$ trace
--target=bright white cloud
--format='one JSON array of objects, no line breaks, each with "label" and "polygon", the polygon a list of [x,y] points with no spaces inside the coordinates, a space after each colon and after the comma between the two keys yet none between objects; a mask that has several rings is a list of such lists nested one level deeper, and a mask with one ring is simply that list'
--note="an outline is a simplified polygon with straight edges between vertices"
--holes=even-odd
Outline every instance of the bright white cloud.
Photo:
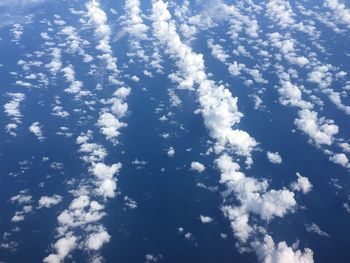
[{"label": "bright white cloud", "polygon": [[194,162],[191,163],[191,170],[196,171],[200,173],[204,171],[205,170],[205,166],[202,163],[194,161]]},{"label": "bright white cloud", "polygon": [[268,150],[267,155],[268,159],[271,163],[275,164],[279,164],[282,163],[282,159],[278,152],[269,152]]}]

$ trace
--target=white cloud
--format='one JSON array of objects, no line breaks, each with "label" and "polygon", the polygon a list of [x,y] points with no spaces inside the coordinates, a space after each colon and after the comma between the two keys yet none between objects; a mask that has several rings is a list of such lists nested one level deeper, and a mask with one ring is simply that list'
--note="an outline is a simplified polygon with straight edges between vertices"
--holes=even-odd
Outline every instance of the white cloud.
[{"label": "white cloud", "polygon": [[11,120],[16,123],[11,123],[6,126],[7,130],[11,135],[15,136],[16,134],[13,130],[17,128],[17,124],[21,123],[22,121],[21,122],[22,115],[20,111],[20,107],[21,101],[22,103],[25,98],[25,94],[21,93],[7,93],[7,94],[11,99],[9,102],[4,105],[4,110],[7,116],[11,118]]},{"label": "white cloud", "polygon": [[75,236],[67,236],[69,237],[65,237],[58,239],[54,245],[54,248],[56,252],[56,254],[51,254],[42,260],[46,263],[57,263],[62,262],[71,251],[74,250],[77,245],[76,243],[77,239]]},{"label": "white cloud", "polygon": [[42,126],[39,122],[35,122],[29,127],[29,131],[31,132],[37,137],[39,141],[42,141],[46,138],[43,135]]},{"label": "white cloud", "polygon": [[346,6],[342,1],[334,0],[325,0],[324,5],[329,8],[333,11],[333,16],[331,17],[336,18],[336,19],[339,23],[344,24],[349,28],[350,28],[350,9],[348,8],[346,8]]},{"label": "white cloud", "polygon": [[206,127],[210,130],[210,135],[217,140],[215,148],[216,152],[221,152],[226,146],[230,147],[237,153],[247,157],[247,164],[250,165],[252,161],[250,155],[257,143],[247,132],[240,130],[235,130],[231,128],[239,122],[243,114],[238,111],[237,104],[237,98],[233,97],[230,91],[222,85],[216,86],[214,82],[208,79],[205,70],[203,56],[192,51],[190,47],[181,42],[179,35],[177,34],[175,25],[169,21],[172,17],[167,9],[167,4],[162,1],[157,1],[153,3],[153,13],[152,15],[154,32],[159,41],[166,47],[168,52],[177,58],[177,65],[181,73],[181,79],[178,75],[178,81],[181,88],[193,89],[195,82],[199,85],[197,90],[199,102],[201,106],[200,112],[202,113]]},{"label": "white cloud", "polygon": [[201,215],[200,216],[200,220],[203,224],[210,223],[214,220],[210,217]]},{"label": "white cloud", "polygon": [[214,44],[214,40],[212,39],[208,39],[207,44],[210,49],[211,49],[211,53],[215,58],[224,63],[226,62],[226,61],[229,57],[225,52],[222,47],[223,46],[217,45],[219,44]]},{"label": "white cloud", "polygon": [[94,33],[97,38],[98,38],[99,42],[95,49],[100,50],[102,54],[97,57],[104,60],[106,64],[106,68],[114,74],[113,76],[109,76],[112,83],[116,80],[114,75],[117,74],[118,73],[117,64],[116,65],[117,60],[112,54],[112,48],[110,44],[111,31],[110,27],[107,23],[108,21],[106,13],[101,9],[98,1],[94,0],[95,1],[89,1],[86,5],[87,11],[86,15],[88,18],[88,24],[95,28]]},{"label": "white cloud", "polygon": [[258,256],[261,262],[268,263],[314,263],[313,256],[313,251],[307,248],[303,252],[299,250],[296,250],[286,244],[286,242],[280,242],[276,245],[271,236],[265,235],[262,243],[256,242],[252,244],[255,249]]},{"label": "white cloud", "polygon": [[205,170],[205,166],[202,163],[194,161],[194,162],[191,163],[191,170],[196,171],[200,173],[204,171]]},{"label": "white cloud", "polygon": [[52,59],[50,63],[46,64],[46,66],[50,71],[53,75],[57,75],[55,74],[60,70],[62,66],[61,55],[61,50],[58,48],[53,48],[52,47],[51,52]]},{"label": "white cloud", "polygon": [[175,153],[175,150],[172,146],[168,148],[167,151],[167,155],[170,157],[174,157]]},{"label": "white cloud", "polygon": [[309,109],[304,109],[299,112],[299,118],[295,119],[295,124],[297,127],[299,129],[309,136],[312,141],[319,146],[324,144],[326,145],[330,145],[333,143],[334,137],[338,132],[339,129],[337,125],[334,124],[334,122],[323,117],[318,120],[317,112],[308,110]]},{"label": "white cloud", "polygon": [[267,155],[267,156],[270,162],[274,164],[278,164],[282,163],[282,159],[278,152],[272,153],[274,152],[269,152],[268,150]]},{"label": "white cloud", "polygon": [[240,203],[240,206],[223,205],[222,209],[224,213],[231,221],[231,226],[236,237],[242,242],[246,242],[254,229],[249,224],[249,214],[251,213],[259,215],[261,219],[268,221],[276,217],[282,217],[287,213],[293,211],[296,205],[296,202],[294,198],[294,193],[285,189],[280,190],[268,189],[268,184],[267,180],[259,180],[245,176],[245,174],[240,171],[240,166],[236,163],[227,155],[221,155],[216,161],[218,167],[221,172],[221,176],[220,183],[224,184],[227,189],[225,192],[225,196],[233,194]]},{"label": "white cloud", "polygon": [[93,250],[100,250],[104,243],[108,243],[110,240],[110,236],[107,232],[107,231],[103,229],[98,229],[100,230],[96,233],[94,233],[90,234],[86,242],[86,245],[88,249]]},{"label": "white cloud", "polygon": [[328,237],[329,237],[329,234],[328,234],[320,229],[320,227],[314,223],[313,223],[309,225],[306,225],[306,231],[310,233],[315,233],[319,235],[319,236]]},{"label": "white cloud", "polygon": [[342,153],[339,153],[332,155],[330,158],[331,161],[342,166],[346,168],[350,168],[349,160],[348,159],[346,155]]},{"label": "white cloud", "polygon": [[296,191],[300,191],[305,194],[311,191],[313,187],[311,183],[310,182],[307,177],[302,176],[300,173],[296,173],[297,177],[297,181],[292,183],[291,186],[292,190]]},{"label": "white cloud", "polygon": [[100,132],[107,137],[105,138],[115,143],[117,142],[116,138],[120,135],[119,129],[120,129],[127,126],[127,124],[120,121],[112,114],[107,112],[101,114],[98,120],[97,125],[102,128],[100,128]]},{"label": "white cloud", "polygon": [[123,20],[124,30],[130,35],[131,39],[131,44],[132,48],[136,49],[140,49],[141,48],[140,43],[141,40],[147,39],[147,35],[148,27],[143,22],[140,6],[140,1],[138,0],[128,0],[126,1],[125,2],[125,10],[126,14],[124,18],[123,16],[124,22]]},{"label": "white cloud", "polygon": [[39,200],[38,202],[39,204],[38,208],[49,208],[55,205],[56,205],[62,201],[62,197],[60,195],[56,195],[56,194],[52,196],[42,196]]},{"label": "white cloud", "polygon": [[113,176],[118,173],[121,168],[121,163],[117,163],[110,166],[107,165],[103,163],[98,163],[93,165],[91,172],[98,180],[99,181],[95,182],[97,188],[96,191],[97,193],[105,198],[112,198],[115,196],[116,186],[116,180]]},{"label": "white cloud", "polygon": [[21,205],[31,203],[32,201],[32,196],[28,194],[26,190],[22,190],[24,191],[21,191],[18,195],[11,197],[10,201],[12,202],[10,203],[17,203]]}]

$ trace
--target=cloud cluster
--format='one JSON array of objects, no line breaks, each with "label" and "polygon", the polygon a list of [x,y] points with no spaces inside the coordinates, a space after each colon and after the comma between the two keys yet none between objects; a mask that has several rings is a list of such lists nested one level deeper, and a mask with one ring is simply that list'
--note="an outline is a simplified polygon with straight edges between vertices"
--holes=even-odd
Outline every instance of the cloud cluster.
[{"label": "cloud cluster", "polygon": [[237,108],[237,98],[233,97],[230,91],[222,85],[218,86],[212,81],[208,79],[205,70],[203,56],[192,51],[190,47],[183,43],[176,31],[176,26],[170,21],[171,16],[167,8],[167,4],[162,1],[156,1],[153,3],[152,16],[154,33],[157,38],[171,55],[177,59],[176,63],[180,72],[177,77],[180,88],[193,89],[194,85],[198,85],[197,93],[199,102],[201,106],[200,112],[201,112],[206,126],[209,130],[211,135],[217,142],[215,146],[216,152],[221,152],[227,146],[240,155],[246,156],[248,165],[252,164],[251,153],[257,143],[247,132],[237,129],[233,129],[233,126],[238,123],[243,115]]},{"label": "cloud cluster", "polygon": [[7,124],[6,127],[7,132],[13,136],[16,136],[16,132],[14,131],[21,122],[21,119],[22,115],[20,111],[20,106],[21,102],[23,102],[26,96],[22,93],[7,93],[7,95],[12,99],[4,105],[4,110],[7,116],[11,118],[12,122],[12,123]]},{"label": "cloud cluster", "polygon": [[29,128],[28,128],[30,132],[34,134],[38,139],[39,141],[43,141],[45,138],[43,134],[42,127],[42,125],[38,122],[34,122],[34,124],[33,122]]}]

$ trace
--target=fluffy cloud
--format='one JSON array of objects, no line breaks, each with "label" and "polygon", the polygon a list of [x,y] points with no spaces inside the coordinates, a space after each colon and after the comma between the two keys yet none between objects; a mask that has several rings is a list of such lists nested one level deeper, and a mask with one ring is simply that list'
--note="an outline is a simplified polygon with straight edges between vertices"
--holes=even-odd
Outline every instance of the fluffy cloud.
[{"label": "fluffy cloud", "polygon": [[346,5],[340,1],[336,0],[325,0],[324,5],[332,10],[334,16],[338,22],[344,24],[349,28],[350,28],[350,9],[345,7],[347,6]]},{"label": "fluffy cloud", "polygon": [[11,101],[10,101],[4,105],[4,109],[6,114],[14,121],[18,123],[22,122],[21,121],[21,117],[22,117],[19,107],[20,107],[20,103],[25,99],[25,94],[21,93],[7,93],[7,94],[11,99]]},{"label": "fluffy cloud", "polygon": [[247,177],[240,170],[240,166],[236,163],[227,155],[221,155],[216,161],[218,167],[221,172],[221,177],[220,182],[225,185],[226,188],[225,195],[234,195],[236,199],[240,202],[240,206],[225,205],[222,209],[224,213],[231,221],[231,226],[236,237],[243,242],[247,241],[250,236],[253,229],[249,224],[249,214],[251,213],[259,215],[261,219],[269,221],[275,217],[282,217],[287,213],[294,210],[296,203],[293,192],[286,190],[288,189],[276,190],[272,189],[268,191],[268,183],[265,179],[259,181],[253,178]]},{"label": "fluffy cloud", "polygon": [[12,136],[16,136],[16,134],[14,130],[16,129],[19,123],[21,123],[21,119],[22,115],[20,111],[20,107],[21,101],[22,103],[25,98],[25,94],[21,93],[7,93],[7,94],[11,99],[9,102],[4,105],[4,110],[7,116],[11,118],[11,119],[14,123],[7,124],[6,128],[7,132],[11,134]]},{"label": "fluffy cloud", "polygon": [[225,52],[222,47],[223,46],[217,45],[219,44],[214,44],[214,40],[213,39],[209,39],[207,42],[208,47],[211,49],[211,53],[215,58],[224,63],[226,62],[226,61],[229,57]]},{"label": "fluffy cloud", "polygon": [[226,146],[230,147],[237,153],[241,155],[247,156],[247,164],[251,164],[252,161],[250,157],[252,151],[257,143],[247,132],[240,130],[232,129],[233,126],[239,122],[243,114],[238,111],[237,104],[237,98],[233,97],[230,91],[223,86],[216,86],[214,82],[208,79],[205,70],[203,56],[192,51],[190,47],[183,43],[176,31],[175,25],[170,22],[171,16],[167,8],[167,4],[162,1],[154,1],[152,12],[153,28],[154,32],[159,41],[166,47],[167,51],[177,59],[177,65],[180,71],[182,78],[178,77],[179,87],[184,88],[192,89],[194,84],[198,84],[198,99],[201,106],[200,111],[204,119],[205,124],[209,130],[212,137],[217,141],[215,150],[220,153]]},{"label": "fluffy cloud", "polygon": [[29,127],[29,131],[31,132],[37,137],[39,141],[42,141],[46,138],[43,135],[42,126],[39,122],[35,122]]},{"label": "fluffy cloud", "polygon": [[70,236],[68,237],[64,237],[56,241],[54,245],[54,249],[56,250],[56,254],[51,254],[42,260],[46,263],[56,263],[63,262],[63,261],[70,252],[75,249],[76,245],[77,238],[74,236]]},{"label": "fluffy cloud", "polygon": [[108,21],[106,13],[100,8],[99,2],[94,0],[95,1],[89,1],[86,5],[87,11],[86,16],[88,19],[88,24],[94,27],[94,33],[96,37],[100,41],[96,47],[97,50],[101,51],[102,54],[97,57],[104,61],[105,61],[107,69],[112,72],[113,76],[109,76],[111,83],[116,82],[114,74],[118,73],[117,64],[116,65],[117,60],[112,54],[112,48],[110,44],[111,31],[110,27],[107,23]]},{"label": "fluffy cloud", "polygon": [[200,173],[204,171],[205,169],[205,167],[202,163],[198,162],[192,162],[191,165],[191,170],[196,171]]},{"label": "fluffy cloud", "polygon": [[113,176],[118,173],[121,168],[121,163],[114,164],[110,166],[106,165],[103,163],[98,163],[93,165],[91,169],[91,173],[99,180],[95,183],[97,187],[96,191],[97,193],[105,198],[112,198],[115,196],[116,186],[116,180]]},{"label": "fluffy cloud", "polygon": [[313,186],[312,185],[308,179],[308,178],[303,176],[299,173],[296,173],[297,177],[297,181],[292,183],[291,186],[292,190],[296,191],[300,191],[305,194],[311,191]]},{"label": "fluffy cloud", "polygon": [[86,245],[89,250],[100,250],[104,243],[108,243],[110,240],[110,235],[104,229],[100,229],[97,233],[93,233],[90,235],[89,236],[86,242]]},{"label": "fluffy cloud", "polygon": [[200,215],[200,221],[204,224],[211,223],[213,220],[211,217]]},{"label": "fluffy cloud", "polygon": [[106,136],[106,139],[111,141],[115,143],[117,142],[116,139],[120,134],[119,129],[120,129],[127,126],[126,124],[118,120],[113,114],[106,112],[100,115],[97,125],[102,128],[99,129],[101,133]]},{"label": "fluffy cloud", "polygon": [[51,52],[52,59],[50,63],[46,64],[46,66],[50,71],[53,75],[56,75],[59,70],[60,70],[62,66],[61,55],[61,50],[58,48],[53,48],[52,47]]},{"label": "fluffy cloud", "polygon": [[339,153],[332,155],[330,158],[331,161],[344,167],[349,168],[350,168],[349,160],[348,159],[346,155],[342,153]]},{"label": "fluffy cloud", "polygon": [[42,196],[39,200],[38,202],[39,204],[38,208],[49,208],[55,205],[56,205],[62,201],[62,197],[58,195],[55,195],[51,196]]},{"label": "fluffy cloud", "polygon": [[140,2],[139,0],[126,0],[125,3],[125,11],[126,13],[125,17],[122,17],[123,21],[124,29],[130,36],[130,43],[132,48],[138,50],[137,55],[141,58],[147,59],[144,53],[144,50],[141,49],[140,41],[146,39],[147,39],[147,35],[148,27],[144,23],[141,15]]},{"label": "fluffy cloud", "polygon": [[330,145],[333,143],[334,137],[337,134],[339,129],[338,126],[334,124],[334,122],[323,117],[318,120],[317,112],[308,110],[309,109],[304,109],[299,112],[299,118],[295,119],[295,124],[297,127],[299,129],[309,136],[313,143],[319,146],[324,144],[326,145]]},{"label": "fluffy cloud", "polygon": [[255,249],[258,256],[261,262],[268,263],[314,263],[313,256],[313,251],[307,248],[303,252],[299,250],[295,250],[287,245],[286,242],[281,242],[276,245],[271,236],[266,235],[261,243],[257,242],[252,243],[252,245]]},{"label": "fluffy cloud", "polygon": [[278,164],[282,163],[282,159],[278,152],[272,153],[274,152],[267,152],[267,156],[270,162],[274,164]]}]

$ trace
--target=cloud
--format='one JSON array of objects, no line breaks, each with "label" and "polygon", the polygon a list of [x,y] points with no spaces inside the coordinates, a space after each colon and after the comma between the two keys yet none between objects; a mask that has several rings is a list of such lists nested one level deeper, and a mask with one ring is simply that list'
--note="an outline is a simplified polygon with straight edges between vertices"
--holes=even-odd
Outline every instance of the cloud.
[{"label": "cloud", "polygon": [[333,15],[332,17],[336,19],[338,23],[345,24],[349,29],[350,27],[350,9],[346,8],[346,6],[342,1],[334,0],[325,0],[324,5],[325,6],[329,8],[333,11]]},{"label": "cloud", "polygon": [[230,91],[222,85],[216,86],[214,82],[208,79],[205,70],[203,56],[192,51],[190,47],[181,42],[179,35],[177,34],[175,25],[170,22],[171,16],[167,8],[167,4],[162,1],[156,1],[153,3],[152,16],[154,34],[167,50],[172,55],[177,59],[176,63],[181,73],[181,77],[177,76],[180,88],[192,89],[195,84],[199,86],[197,90],[198,100],[201,106],[200,112],[202,113],[206,127],[209,129],[211,137],[217,141],[215,147],[217,153],[221,152],[226,146],[241,155],[246,156],[248,165],[252,164],[251,153],[257,143],[247,132],[232,128],[235,124],[239,123],[243,114],[237,110],[237,98],[233,97]]},{"label": "cloud", "polygon": [[103,245],[104,244],[109,242],[110,240],[110,236],[105,229],[100,229],[98,232],[90,234],[86,242],[87,249],[92,250],[100,250]]},{"label": "cloud", "polygon": [[17,203],[21,205],[31,203],[32,201],[32,196],[28,194],[26,190],[21,190],[19,194],[14,196],[10,198],[11,203]]},{"label": "cloud", "polygon": [[205,167],[202,163],[198,162],[192,162],[191,165],[191,170],[196,171],[200,173],[204,171],[205,169]]},{"label": "cloud", "polygon": [[320,229],[320,227],[314,223],[313,223],[309,225],[307,223],[306,227],[306,231],[310,233],[315,233],[319,235],[319,236],[328,237],[329,237],[329,234],[328,234]]},{"label": "cloud", "polygon": [[332,155],[330,158],[331,161],[342,166],[346,168],[350,168],[349,160],[348,160],[347,156],[343,153],[339,153]]},{"label": "cloud", "polygon": [[113,176],[118,173],[121,168],[121,163],[117,163],[110,166],[107,165],[103,163],[97,163],[92,165],[92,167],[90,171],[96,177],[97,181],[98,182],[95,182],[97,188],[96,191],[97,193],[105,198],[112,198],[115,196],[116,186],[116,180]]},{"label": "cloud", "polygon": [[168,148],[167,151],[167,155],[170,157],[174,157],[175,153],[175,150],[172,146]]},{"label": "cloud", "polygon": [[261,262],[268,263],[314,263],[313,256],[313,251],[307,248],[303,252],[299,250],[295,250],[287,245],[286,242],[281,242],[276,245],[271,236],[265,235],[263,242],[253,242],[252,245],[255,249],[258,256]]},{"label": "cloud", "polygon": [[42,196],[39,200],[38,202],[39,204],[38,208],[49,208],[55,205],[56,205],[61,202],[63,198],[59,195],[55,195],[51,196]]},{"label": "cloud", "polygon": [[296,173],[297,177],[297,181],[292,183],[291,185],[291,189],[294,191],[300,191],[305,194],[306,194],[311,191],[313,187],[311,183],[310,182],[307,177],[302,176],[300,173]]},{"label": "cloud", "polygon": [[62,66],[61,54],[61,50],[58,48],[51,48],[51,54],[52,58],[51,62],[45,65],[45,67],[49,69],[50,72],[54,75],[56,75],[61,68]]},{"label": "cloud", "polygon": [[40,141],[42,141],[46,138],[43,135],[42,126],[39,122],[35,122],[29,127],[29,131],[33,133],[38,139]]},{"label": "cloud", "polygon": [[298,129],[299,129],[309,136],[312,142],[319,146],[324,144],[327,145],[331,145],[334,140],[334,135],[338,134],[339,129],[337,125],[334,124],[334,122],[323,117],[319,119],[317,112],[308,110],[309,109],[304,109],[298,112],[299,117],[294,122]]},{"label": "cloud", "polygon": [[86,15],[88,19],[88,25],[89,25],[94,27],[94,31],[95,37],[99,40],[98,44],[95,48],[101,52],[102,54],[97,57],[105,61],[107,70],[111,71],[112,75],[108,77],[112,83],[117,82],[114,76],[118,73],[117,64],[116,65],[117,59],[113,55],[112,48],[110,44],[111,28],[107,23],[108,21],[106,13],[100,8],[99,2],[94,0],[95,1],[89,1],[86,5],[87,10]]},{"label": "cloud", "polygon": [[98,120],[97,125],[102,128],[100,128],[100,132],[107,137],[105,138],[115,143],[117,142],[116,138],[120,135],[119,129],[120,129],[127,126],[127,124],[120,121],[112,114],[107,112],[101,114]]},{"label": "cloud", "polygon": [[148,39],[147,38],[147,36],[148,26],[143,23],[142,15],[140,7],[140,1],[138,0],[129,0],[125,1],[125,13],[126,13],[124,17],[122,17],[123,20],[122,25],[124,26],[124,30],[128,33],[131,39],[130,42],[133,49],[141,49],[140,42],[142,40]]},{"label": "cloud", "polygon": [[227,190],[223,194],[228,197],[232,194],[237,199],[240,204],[239,206],[224,205],[222,209],[224,213],[230,220],[235,236],[242,242],[246,242],[254,229],[249,224],[249,214],[252,213],[260,216],[260,218],[266,221],[269,221],[275,217],[282,217],[289,212],[293,211],[296,205],[296,202],[294,198],[294,193],[286,189],[278,190],[268,190],[268,182],[264,179],[259,181],[253,178],[246,177],[244,173],[240,171],[240,165],[232,161],[232,160],[229,156],[224,154],[215,161],[221,173],[220,183],[224,184]]},{"label": "cloud", "polygon": [[268,150],[267,155],[268,159],[271,163],[276,164],[280,164],[282,163],[282,159],[278,152],[272,153],[274,152],[269,152]]},{"label": "cloud", "polygon": [[44,257],[43,262],[48,263],[57,263],[62,262],[71,251],[74,250],[77,245],[76,243],[77,239],[75,236],[67,236],[69,237],[65,237],[58,239],[54,245],[54,248],[56,252],[56,254],[51,254],[45,258]]},{"label": "cloud", "polygon": [[13,136],[17,136],[14,130],[17,128],[18,124],[22,123],[21,119],[22,115],[20,111],[20,105],[25,99],[25,94],[21,93],[7,93],[7,95],[12,99],[4,105],[4,110],[7,116],[11,118],[11,119],[14,123],[7,124],[6,128],[8,133],[9,133]]},{"label": "cloud", "polygon": [[207,44],[210,49],[211,49],[211,53],[215,58],[224,63],[226,62],[226,61],[229,57],[225,52],[222,47],[223,46],[217,45],[219,44],[214,44],[214,40],[212,39],[208,39]]},{"label": "cloud", "polygon": [[213,222],[213,219],[211,217],[200,215],[200,221],[204,224],[205,224]]}]

